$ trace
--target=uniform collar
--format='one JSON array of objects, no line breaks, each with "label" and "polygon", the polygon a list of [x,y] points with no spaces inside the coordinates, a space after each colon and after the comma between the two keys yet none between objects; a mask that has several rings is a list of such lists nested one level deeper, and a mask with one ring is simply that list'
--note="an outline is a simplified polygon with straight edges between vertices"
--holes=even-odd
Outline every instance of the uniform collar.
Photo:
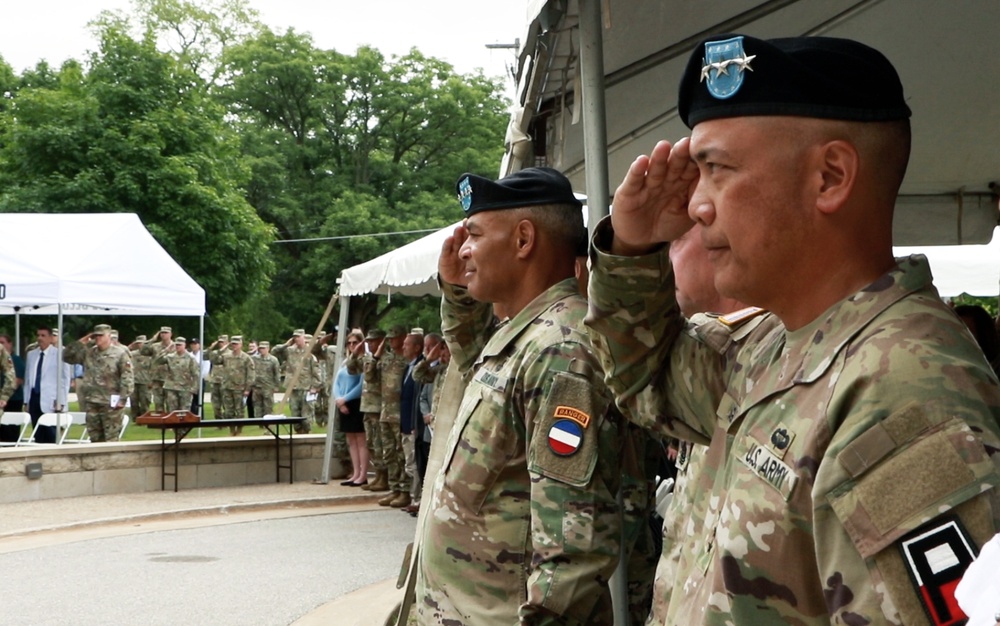
[{"label": "uniform collar", "polygon": [[553,285],[540,294],[512,318],[498,327],[483,349],[478,362],[499,354],[523,332],[525,328],[556,303],[567,298],[578,294],[578,284],[575,278],[568,278]]},{"label": "uniform collar", "polygon": [[913,255],[908,257],[897,259],[897,266],[859,291],[831,307],[811,323],[795,331],[787,332],[783,358],[787,356],[786,371],[794,371],[793,383],[809,383],[822,376],[844,346],[875,318],[899,300],[916,291],[933,287],[929,263],[924,255]]}]

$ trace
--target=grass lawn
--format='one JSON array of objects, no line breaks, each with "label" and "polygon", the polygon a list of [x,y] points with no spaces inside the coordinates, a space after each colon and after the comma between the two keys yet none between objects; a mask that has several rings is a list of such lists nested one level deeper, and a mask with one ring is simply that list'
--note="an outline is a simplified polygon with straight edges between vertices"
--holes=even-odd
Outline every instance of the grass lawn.
[{"label": "grass lawn", "polygon": [[[157,440],[161,439],[161,431],[136,424],[130,421],[121,440],[126,441],[136,441]],[[188,437],[198,437],[200,432],[200,437],[205,438],[229,436],[229,428],[200,428],[191,433]],[[243,429],[242,436],[271,435],[263,427],[255,426],[248,426]],[[214,410],[210,403],[203,407],[203,421],[211,421],[214,417]],[[84,429],[84,426],[72,426],[68,438],[74,438],[81,436]],[[69,411],[80,411],[79,406],[77,402],[71,402]],[[314,426],[314,432],[325,432],[325,428],[317,430]],[[288,414],[287,409],[283,413]],[[168,433],[168,439],[172,436]]]}]

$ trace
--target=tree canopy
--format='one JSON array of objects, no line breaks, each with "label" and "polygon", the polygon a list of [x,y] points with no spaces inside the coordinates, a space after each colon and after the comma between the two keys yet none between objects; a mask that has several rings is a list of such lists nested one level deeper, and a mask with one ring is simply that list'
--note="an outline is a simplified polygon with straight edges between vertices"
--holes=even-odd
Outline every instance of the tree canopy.
[{"label": "tree canopy", "polygon": [[[461,172],[494,174],[501,156],[506,117],[501,78],[456,73],[452,65],[413,50],[401,57],[387,58],[374,48],[362,47],[352,53],[317,48],[309,35],[291,30],[277,34],[259,22],[245,0],[216,0],[196,3],[179,0],[134,0],[133,14],[103,13],[93,23],[101,44],[87,59],[69,61],[56,70],[43,63],[17,76],[0,58],[0,212],[135,212],[158,240],[207,291],[212,320],[228,325],[224,330],[271,336],[318,321],[342,271],[414,239],[418,234],[389,234],[443,227],[460,217],[452,187]],[[394,306],[410,306],[415,317],[427,316],[421,306],[396,300],[388,307],[371,297],[360,301],[354,323],[371,323]]]}]

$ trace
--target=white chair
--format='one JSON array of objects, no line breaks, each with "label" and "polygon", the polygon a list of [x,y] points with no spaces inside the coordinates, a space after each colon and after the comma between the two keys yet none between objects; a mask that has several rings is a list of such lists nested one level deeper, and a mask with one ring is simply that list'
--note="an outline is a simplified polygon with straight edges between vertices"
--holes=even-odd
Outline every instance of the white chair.
[{"label": "white chair", "polygon": [[0,441],[0,447],[15,447],[28,440],[26,436],[31,423],[29,414],[25,412],[4,412],[0,418],[0,425],[19,426],[19,431],[17,441]]},{"label": "white chair", "polygon": [[29,439],[25,442],[22,442],[23,445],[50,445],[35,443],[35,438],[39,428],[43,426],[56,427],[56,439],[57,443],[62,441],[67,433],[72,422],[72,416],[68,413],[44,413],[39,419],[34,428]]},{"label": "white chair", "polygon": [[66,430],[60,443],[63,444],[73,444],[90,443],[90,437],[86,425],[86,412],[68,412],[72,419],[71,426],[82,426],[82,431],[77,438],[68,438],[69,429]]}]

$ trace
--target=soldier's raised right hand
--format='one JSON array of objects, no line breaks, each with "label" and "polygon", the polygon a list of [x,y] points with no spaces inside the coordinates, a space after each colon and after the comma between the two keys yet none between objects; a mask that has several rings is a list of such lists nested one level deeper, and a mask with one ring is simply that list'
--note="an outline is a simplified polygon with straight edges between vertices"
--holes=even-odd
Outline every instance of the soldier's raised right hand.
[{"label": "soldier's raised right hand", "polygon": [[699,179],[698,167],[691,158],[688,138],[683,138],[675,144],[665,141],[658,142],[649,156],[641,155],[633,162],[614,195],[611,217],[614,232],[611,253],[630,256],[648,253],[658,244],[675,240],[688,231],[695,224],[688,214],[688,204]]},{"label": "soldier's raised right hand", "polygon": [[464,224],[456,227],[452,235],[445,239],[439,259],[438,270],[440,279],[447,283],[464,287],[468,285],[465,276],[466,263],[460,258],[459,253],[464,243],[468,238],[468,231]]}]

